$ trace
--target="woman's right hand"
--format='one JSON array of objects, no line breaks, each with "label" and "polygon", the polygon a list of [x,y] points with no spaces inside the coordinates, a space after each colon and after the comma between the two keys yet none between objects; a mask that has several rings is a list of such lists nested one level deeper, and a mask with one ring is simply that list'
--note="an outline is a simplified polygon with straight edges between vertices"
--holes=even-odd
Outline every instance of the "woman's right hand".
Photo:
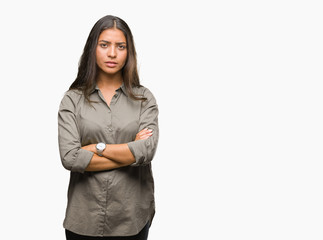
[{"label": "woman's right hand", "polygon": [[136,134],[136,136],[135,141],[139,140],[143,140],[149,138],[153,133],[151,129],[148,129],[146,128],[142,130]]}]

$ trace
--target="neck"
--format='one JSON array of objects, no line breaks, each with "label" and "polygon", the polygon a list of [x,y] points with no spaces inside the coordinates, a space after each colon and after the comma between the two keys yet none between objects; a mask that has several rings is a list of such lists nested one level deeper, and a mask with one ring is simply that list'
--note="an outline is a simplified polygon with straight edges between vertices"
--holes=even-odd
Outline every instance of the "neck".
[{"label": "neck", "polygon": [[122,76],[121,71],[113,75],[109,75],[103,72],[99,72],[97,78],[97,84],[99,88],[111,88],[115,89],[119,88],[122,84],[123,80]]}]

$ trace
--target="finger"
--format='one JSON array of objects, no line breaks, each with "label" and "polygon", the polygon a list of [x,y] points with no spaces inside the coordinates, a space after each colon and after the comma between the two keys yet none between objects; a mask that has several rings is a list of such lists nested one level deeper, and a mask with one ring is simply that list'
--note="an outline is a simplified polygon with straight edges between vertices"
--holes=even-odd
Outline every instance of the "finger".
[{"label": "finger", "polygon": [[152,134],[152,131],[150,130],[148,130],[142,133],[139,134],[141,135],[147,135]]},{"label": "finger", "polygon": [[152,130],[148,129],[144,129],[142,130],[138,133],[136,134],[139,136],[143,136],[141,135],[147,134],[152,132]]},{"label": "finger", "polygon": [[152,130],[153,129],[145,128],[140,131],[141,132],[151,132]]},{"label": "finger", "polygon": [[140,139],[140,140],[144,140],[149,138],[151,136],[146,135],[141,138]]},{"label": "finger", "polygon": [[149,137],[154,133],[150,132],[139,136],[140,139],[145,139]]}]

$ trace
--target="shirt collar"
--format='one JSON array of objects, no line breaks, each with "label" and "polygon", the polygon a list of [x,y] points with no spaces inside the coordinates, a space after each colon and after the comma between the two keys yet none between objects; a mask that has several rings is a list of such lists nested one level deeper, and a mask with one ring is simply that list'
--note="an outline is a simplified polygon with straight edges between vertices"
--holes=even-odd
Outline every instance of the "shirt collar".
[{"label": "shirt collar", "polygon": [[[116,90],[117,92],[120,88],[122,92],[127,96],[128,96],[125,85],[124,84],[123,82],[122,85]],[[91,93],[92,93],[97,90],[100,90],[97,84],[95,84],[95,88],[93,89]]]},{"label": "shirt collar", "polygon": [[126,90],[126,88],[123,82],[119,89],[121,89],[123,93],[127,96],[128,96],[128,94]]}]

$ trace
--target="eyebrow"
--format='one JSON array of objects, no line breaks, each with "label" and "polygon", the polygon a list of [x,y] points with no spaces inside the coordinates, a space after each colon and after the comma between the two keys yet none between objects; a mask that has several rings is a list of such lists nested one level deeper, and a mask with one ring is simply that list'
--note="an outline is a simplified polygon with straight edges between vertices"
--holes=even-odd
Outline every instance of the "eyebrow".
[{"label": "eyebrow", "polygon": [[[105,40],[101,40],[98,42],[110,43],[112,42],[110,42]],[[122,44],[126,44],[126,42],[116,42],[116,44],[121,45]]]}]

